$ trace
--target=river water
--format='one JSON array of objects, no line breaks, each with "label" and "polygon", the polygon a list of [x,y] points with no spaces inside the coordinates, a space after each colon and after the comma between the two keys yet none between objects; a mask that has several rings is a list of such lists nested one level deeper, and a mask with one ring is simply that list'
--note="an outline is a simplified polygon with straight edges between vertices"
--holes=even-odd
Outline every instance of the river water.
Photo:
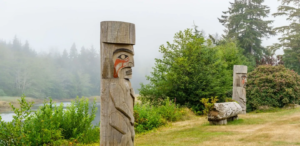
[{"label": "river water", "polygon": [[[0,114],[1,118],[2,116],[2,120],[7,122],[12,121],[13,117],[15,114],[12,112],[3,112],[1,113]],[[99,124],[100,120],[100,103],[96,103],[97,107],[97,111],[96,116],[93,122],[91,123],[94,125],[95,125]],[[43,106],[43,104],[34,104],[32,108],[33,110],[37,110],[40,106]],[[62,102],[63,104],[64,110],[69,104],[70,106],[71,102]],[[61,105],[59,104],[61,103],[56,103],[57,106]],[[54,103],[53,105],[55,105]]]}]

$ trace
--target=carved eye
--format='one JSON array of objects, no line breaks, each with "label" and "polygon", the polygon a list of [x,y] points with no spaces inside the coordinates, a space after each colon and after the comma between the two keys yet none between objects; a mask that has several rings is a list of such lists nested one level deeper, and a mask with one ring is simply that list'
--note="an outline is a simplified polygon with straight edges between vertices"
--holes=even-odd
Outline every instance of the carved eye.
[{"label": "carved eye", "polygon": [[127,58],[128,56],[129,55],[122,54],[118,56],[118,58],[123,60]]}]

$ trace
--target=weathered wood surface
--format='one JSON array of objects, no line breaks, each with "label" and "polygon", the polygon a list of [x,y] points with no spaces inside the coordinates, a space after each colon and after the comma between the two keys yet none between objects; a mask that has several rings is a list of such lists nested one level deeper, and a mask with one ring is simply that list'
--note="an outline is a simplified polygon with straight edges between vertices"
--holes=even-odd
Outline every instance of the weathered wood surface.
[{"label": "weathered wood surface", "polygon": [[237,119],[239,114],[242,112],[242,108],[238,103],[234,102],[226,102],[224,103],[215,103],[213,109],[209,112],[208,117],[208,122],[209,120],[210,124],[219,125],[223,125],[227,124],[227,121],[231,121]]},{"label": "weathered wood surface", "polygon": [[129,44],[134,45],[135,43],[135,25],[131,23],[115,21],[104,21],[102,22],[101,23],[101,42],[107,43],[120,44]]},{"label": "weathered wood surface", "polygon": [[234,65],[233,74],[233,90],[232,99],[238,102],[242,108],[242,114],[246,114],[246,92],[247,74],[247,66],[239,65]]},{"label": "weathered wood surface", "polygon": [[101,23],[101,35],[100,39],[101,55],[101,102],[100,144],[102,146],[133,146],[135,133],[133,124],[134,124],[133,108],[135,100],[134,91],[131,86],[129,79],[131,79],[132,71],[131,69],[134,65],[133,57],[134,53],[133,45],[135,44],[135,25],[130,23],[113,21],[105,21]]}]

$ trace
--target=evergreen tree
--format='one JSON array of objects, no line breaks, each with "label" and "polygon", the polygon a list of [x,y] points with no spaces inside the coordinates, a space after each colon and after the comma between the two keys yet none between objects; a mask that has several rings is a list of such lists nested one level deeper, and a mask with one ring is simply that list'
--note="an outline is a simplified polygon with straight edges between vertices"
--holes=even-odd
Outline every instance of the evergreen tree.
[{"label": "evergreen tree", "polygon": [[65,48],[62,55],[62,58],[67,59],[68,59],[69,56],[67,50]]},{"label": "evergreen tree", "polygon": [[278,38],[280,43],[276,43],[273,47],[277,49],[279,48],[283,48],[284,50],[283,60],[285,66],[296,71],[300,74],[300,16],[300,0],[281,0],[281,4],[278,8],[277,12],[272,15],[276,17],[279,16],[287,16],[286,20],[290,22],[290,24],[288,25],[275,28],[275,31],[282,34],[282,37]]},{"label": "evergreen tree", "polygon": [[263,20],[263,18],[266,18],[270,12],[270,10],[268,6],[262,4],[265,0],[236,0],[232,4],[230,1],[230,7],[228,11],[224,11],[222,16],[218,19],[221,24],[226,27],[224,37],[237,40],[240,47],[244,49],[244,54],[251,54],[257,57],[261,57],[263,54],[268,52],[266,48],[261,45],[263,37],[268,37],[271,35],[275,35],[275,33],[270,25],[274,21],[268,20]]},{"label": "evergreen tree", "polygon": [[76,59],[78,57],[78,53],[75,43],[73,43],[72,47],[70,49],[70,58],[72,59]]},{"label": "evergreen tree", "polygon": [[22,45],[20,40],[15,36],[13,41],[12,48],[13,50],[17,51],[21,51]]}]

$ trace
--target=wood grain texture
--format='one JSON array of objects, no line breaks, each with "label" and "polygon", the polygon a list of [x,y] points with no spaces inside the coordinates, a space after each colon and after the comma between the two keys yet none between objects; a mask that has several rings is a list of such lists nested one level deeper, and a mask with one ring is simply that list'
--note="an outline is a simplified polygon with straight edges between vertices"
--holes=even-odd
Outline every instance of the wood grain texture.
[{"label": "wood grain texture", "polygon": [[131,23],[114,21],[104,21],[102,22],[101,23],[101,41],[106,43],[121,44],[129,44],[134,45],[135,43],[135,25]]},{"label": "wood grain texture", "polygon": [[247,66],[241,65],[234,65],[233,72],[233,88],[232,99],[238,102],[242,108],[242,114],[246,114],[246,91],[247,73]]},{"label": "wood grain texture", "polygon": [[210,121],[210,124],[219,125],[223,125],[227,124],[227,121],[231,121],[235,119],[237,119],[239,113],[240,114],[242,112],[242,108],[238,103],[234,102],[226,102],[224,103],[215,103],[213,109],[209,112],[208,117],[208,121]]},{"label": "wood grain texture", "polygon": [[[135,100],[134,93],[130,83],[128,75],[132,72],[131,69],[134,65],[133,57],[134,53],[133,44],[135,44],[135,25],[130,23],[113,21],[105,21],[101,23],[100,51],[101,55],[101,110],[100,121],[101,119],[100,128],[100,146],[133,146],[135,133],[133,124],[134,124],[133,108]],[[118,75],[114,76],[115,71],[118,66]],[[118,50],[123,50],[124,55]],[[117,50],[120,53],[113,53]],[[116,56],[116,54],[121,55],[122,56]],[[117,64],[119,60],[120,64]],[[128,58],[123,58],[126,56]]]}]

